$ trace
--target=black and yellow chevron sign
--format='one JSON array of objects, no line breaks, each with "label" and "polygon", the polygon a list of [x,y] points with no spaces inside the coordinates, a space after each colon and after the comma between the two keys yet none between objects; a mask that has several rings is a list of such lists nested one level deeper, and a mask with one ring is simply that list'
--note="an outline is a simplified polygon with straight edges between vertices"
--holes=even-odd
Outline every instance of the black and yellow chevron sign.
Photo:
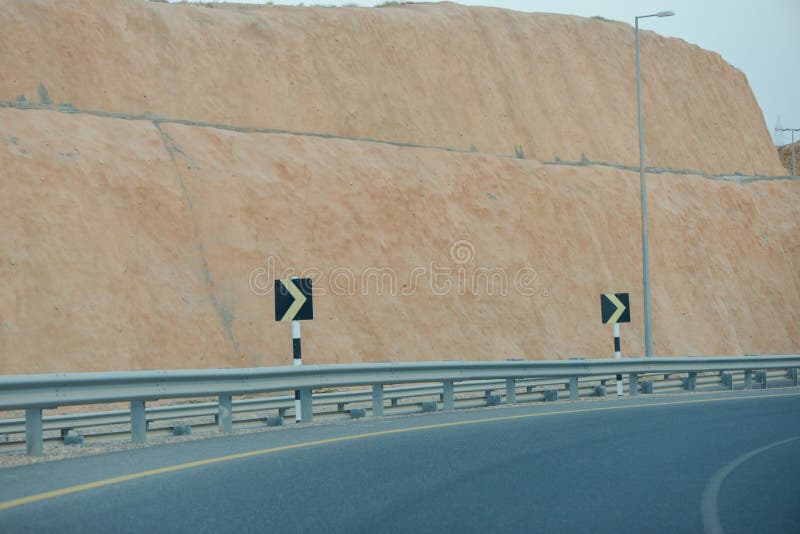
[{"label": "black and yellow chevron sign", "polygon": [[313,316],[312,282],[312,278],[298,278],[294,279],[275,280],[275,321],[312,320]]},{"label": "black and yellow chevron sign", "polygon": [[629,293],[619,293],[615,294],[601,294],[601,305],[602,323],[606,324],[621,323],[626,323],[630,322],[629,298]]}]

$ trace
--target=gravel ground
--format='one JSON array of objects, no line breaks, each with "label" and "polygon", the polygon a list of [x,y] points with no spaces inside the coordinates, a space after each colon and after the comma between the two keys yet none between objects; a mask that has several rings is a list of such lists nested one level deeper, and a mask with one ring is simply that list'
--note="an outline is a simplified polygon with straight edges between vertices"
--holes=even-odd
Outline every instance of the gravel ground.
[{"label": "gravel ground", "polygon": [[[202,432],[201,433],[179,436],[149,437],[147,443],[135,444],[127,440],[130,439],[101,442],[85,443],[81,445],[67,445],[46,443],[44,447],[44,455],[36,457],[27,456],[24,450],[4,452],[0,454],[0,469],[36,463],[54,461],[78,457],[95,455],[167,444],[221,437],[218,432]],[[279,431],[282,427],[265,427],[261,428],[243,429],[234,430],[230,435],[240,435],[261,432]],[[315,423],[310,425],[330,424],[330,422]]]}]

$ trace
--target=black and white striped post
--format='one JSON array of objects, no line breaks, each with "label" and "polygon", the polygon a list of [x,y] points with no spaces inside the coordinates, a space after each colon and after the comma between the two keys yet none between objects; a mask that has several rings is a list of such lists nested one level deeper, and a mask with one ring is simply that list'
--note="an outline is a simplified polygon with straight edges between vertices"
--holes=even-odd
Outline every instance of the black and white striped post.
[{"label": "black and white striped post", "polygon": [[[613,325],[614,345],[614,350],[615,360],[621,360],[621,349],[620,336],[619,323],[615,322]],[[616,388],[617,396],[622,396],[623,392],[622,375],[617,373],[616,378]]]},{"label": "black and white striped post", "polygon": [[[629,301],[629,295],[626,293],[618,293],[614,294],[601,294],[601,320],[603,324],[613,324],[614,348],[614,354],[615,360],[621,359],[621,348],[619,323],[624,322],[630,322]],[[622,374],[616,374],[616,388],[618,397],[623,395]],[[634,388],[637,386],[633,383],[629,386]]]},{"label": "black and white striped post", "polygon": [[[300,320],[313,320],[312,279],[293,276],[290,280],[275,280],[275,315],[276,321],[292,322],[293,354],[293,366],[302,366],[301,333]],[[311,390],[294,390],[295,402],[295,417],[296,423],[303,421],[312,421]]]},{"label": "black and white striped post", "polygon": [[[293,365],[297,367],[302,366],[301,335],[300,321],[296,320],[292,320],[293,353]],[[302,421],[302,414],[301,391],[296,389],[294,393],[295,399],[295,422],[298,423]],[[295,276],[293,279],[297,279]]]}]

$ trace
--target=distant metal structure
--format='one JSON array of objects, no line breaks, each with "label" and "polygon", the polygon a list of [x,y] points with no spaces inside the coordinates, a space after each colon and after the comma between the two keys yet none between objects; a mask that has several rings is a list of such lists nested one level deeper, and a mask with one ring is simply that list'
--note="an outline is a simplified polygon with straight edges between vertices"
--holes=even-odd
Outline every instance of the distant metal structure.
[{"label": "distant metal structure", "polygon": [[784,146],[783,137],[783,128],[780,116],[778,114],[774,129],[774,143],[776,147]]}]

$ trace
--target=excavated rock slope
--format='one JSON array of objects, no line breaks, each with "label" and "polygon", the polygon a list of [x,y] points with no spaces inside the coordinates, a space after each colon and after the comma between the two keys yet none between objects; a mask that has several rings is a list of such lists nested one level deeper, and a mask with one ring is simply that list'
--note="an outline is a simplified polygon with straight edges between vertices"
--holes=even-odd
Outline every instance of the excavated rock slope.
[{"label": "excavated rock slope", "polygon": [[[792,157],[793,157],[792,144],[786,144],[788,145],[781,146],[777,149],[779,157],[787,175],[791,175],[793,170]],[[795,157],[794,168],[795,172],[800,172],[800,141],[795,143],[794,150],[794,159]]]},{"label": "excavated rock slope", "polygon": [[[217,123],[317,132],[508,154],[518,151],[538,160],[589,160],[638,165],[634,33],[629,24],[561,15],[525,13],[452,4],[412,4],[390,8],[234,7],[166,4],[131,0],[4,0],[0,5],[0,99],[38,99],[41,85],[47,99],[81,108],[153,114]],[[654,166],[722,173],[784,175],[745,75],[715,54],[683,41],[641,31],[643,95],[648,163]]]},{"label": "excavated rock slope", "polygon": [[[448,359],[607,357],[612,354],[611,329],[600,324],[599,294],[630,291],[633,323],[622,327],[623,355],[642,354],[639,173],[606,166],[549,165],[533,159],[498,157],[522,143],[526,155],[635,163],[635,112],[628,26],[616,23],[435,4],[391,9],[210,8],[129,2],[0,2],[0,99],[26,95],[25,101],[0,103],[0,373],[275,365],[291,363],[291,327],[274,321],[271,281],[287,269],[305,270],[316,279],[315,320],[303,324],[304,363]],[[664,173],[648,177],[655,349],[658,356],[797,352],[800,340],[800,182],[788,180],[733,181]],[[683,42],[644,34],[651,163],[704,170],[772,173],[777,158],[743,75],[715,56]],[[80,109],[111,110],[463,147],[475,143],[481,152],[474,153],[314,136],[236,131],[151,118],[97,116]]]},{"label": "excavated rock slope", "polygon": [[[3,172],[0,284],[0,372],[239,366],[289,364],[291,352],[290,325],[274,322],[271,282],[285,268],[316,268],[317,287],[327,293],[315,298],[315,319],[302,325],[305,363],[440,359],[608,357],[612,349],[610,326],[600,325],[599,294],[611,291],[630,291],[633,323],[621,327],[624,354],[642,354],[638,173],[609,168],[548,165],[529,160],[302,136],[230,132],[217,129],[30,110],[0,109],[0,168]],[[741,183],[691,176],[660,174],[649,177],[655,349],[659,355],[785,353],[800,347],[800,231],[800,182],[779,179]],[[507,278],[507,296],[502,296],[502,272]],[[490,291],[486,268],[496,275]]]}]

